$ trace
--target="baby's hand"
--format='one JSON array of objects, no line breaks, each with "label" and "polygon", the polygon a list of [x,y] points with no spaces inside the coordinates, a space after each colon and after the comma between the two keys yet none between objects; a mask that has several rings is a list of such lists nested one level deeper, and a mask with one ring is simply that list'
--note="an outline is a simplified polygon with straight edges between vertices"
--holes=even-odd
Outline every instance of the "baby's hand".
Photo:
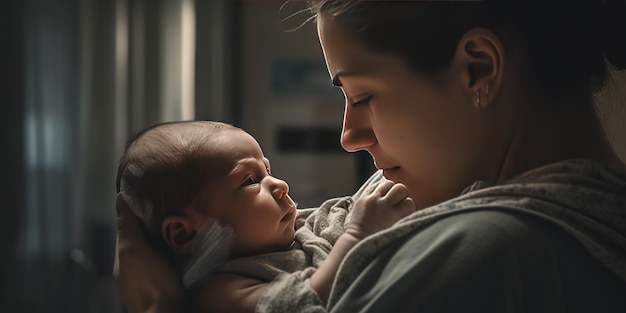
[{"label": "baby's hand", "polygon": [[400,183],[394,183],[388,180],[384,180],[376,185],[371,187],[356,201],[353,209],[352,216],[346,228],[346,232],[350,233],[356,237],[361,239],[389,227],[402,218],[416,211],[413,201],[409,196],[408,188]]}]

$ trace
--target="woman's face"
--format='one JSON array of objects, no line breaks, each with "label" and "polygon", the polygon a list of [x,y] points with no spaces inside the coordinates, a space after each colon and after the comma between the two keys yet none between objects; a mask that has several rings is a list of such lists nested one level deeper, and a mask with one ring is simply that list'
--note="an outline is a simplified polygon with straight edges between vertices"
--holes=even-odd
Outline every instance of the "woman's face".
[{"label": "woman's face", "polygon": [[333,19],[320,15],[317,21],[319,37],[329,72],[335,83],[340,85],[345,96],[345,110],[341,143],[346,151],[366,150],[373,156],[376,167],[383,170],[384,176],[392,181],[404,183],[409,189],[411,196],[419,208],[429,206],[458,195],[463,189],[482,176],[485,160],[482,155],[489,149],[486,121],[473,105],[473,96],[466,86],[466,80],[460,75],[465,71],[454,62],[435,77],[421,76],[410,70],[401,59],[389,54],[378,54],[370,52],[339,27]]}]

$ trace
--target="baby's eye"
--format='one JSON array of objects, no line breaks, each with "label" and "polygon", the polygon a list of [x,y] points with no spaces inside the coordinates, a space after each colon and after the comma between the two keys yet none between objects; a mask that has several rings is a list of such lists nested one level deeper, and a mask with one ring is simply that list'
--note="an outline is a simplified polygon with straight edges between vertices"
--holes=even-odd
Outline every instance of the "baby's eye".
[{"label": "baby's eye", "polygon": [[272,175],[271,170],[269,167],[267,168],[266,169],[267,174],[271,176]]},{"label": "baby's eye", "polygon": [[255,184],[258,182],[252,177],[248,177],[250,178],[246,179],[242,185],[242,186],[246,186]]}]

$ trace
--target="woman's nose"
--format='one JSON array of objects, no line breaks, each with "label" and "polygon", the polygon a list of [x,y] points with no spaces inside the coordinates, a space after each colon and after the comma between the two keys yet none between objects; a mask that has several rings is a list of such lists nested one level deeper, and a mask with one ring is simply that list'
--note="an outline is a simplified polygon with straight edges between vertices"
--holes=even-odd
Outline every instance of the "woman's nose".
[{"label": "woman's nose", "polygon": [[264,180],[268,182],[269,186],[268,186],[272,194],[275,199],[281,199],[287,195],[289,191],[289,187],[287,183],[284,181],[275,177],[271,176],[267,176]]},{"label": "woman's nose", "polygon": [[347,103],[345,107],[343,126],[341,137],[341,144],[344,149],[349,152],[355,152],[360,150],[364,150],[373,145],[376,144],[377,140],[370,122],[369,111],[364,107],[359,106],[355,107]]}]

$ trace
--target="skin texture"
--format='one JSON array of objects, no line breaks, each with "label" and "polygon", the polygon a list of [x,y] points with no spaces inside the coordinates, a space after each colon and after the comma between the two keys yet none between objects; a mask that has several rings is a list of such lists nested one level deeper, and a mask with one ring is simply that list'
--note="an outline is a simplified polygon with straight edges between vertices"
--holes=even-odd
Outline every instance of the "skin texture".
[{"label": "skin texture", "polygon": [[120,291],[121,298],[128,312],[144,312],[148,313],[165,312],[187,312],[187,306],[185,293],[179,273],[167,259],[150,246],[140,226],[140,222],[127,205],[119,193],[115,198],[117,232],[116,239],[116,246],[113,270],[113,276]]},{"label": "skin texture", "polygon": [[[532,87],[527,61],[519,52],[523,50],[510,37],[505,48],[502,39],[489,30],[477,28],[468,30],[459,40],[450,64],[434,76],[424,76],[409,70],[403,60],[393,55],[371,53],[323,14],[317,17],[318,33],[330,76],[341,86],[346,99],[341,143],[347,151],[366,150],[373,156],[377,167],[384,170],[384,175],[392,181],[402,183],[418,209],[455,197],[467,186],[477,180],[498,183],[538,166],[567,159],[586,158],[604,162],[626,171],[626,167],[614,153],[595,114],[588,91],[573,88],[564,93],[546,97]],[[118,242],[119,255],[115,264],[121,263],[126,272],[115,272],[116,281],[129,312],[150,312],[135,309],[137,303],[173,303],[182,307],[186,302],[174,292],[162,290],[160,294],[141,290],[132,280],[147,279],[156,273],[167,273],[168,268],[155,266],[150,274],[146,272],[133,273],[132,279],[127,276],[138,259],[145,260],[144,256],[125,249],[128,245],[141,246],[141,238],[126,237]],[[165,304],[160,312],[167,312]],[[120,227],[121,234],[127,233]]]},{"label": "skin texture", "polygon": [[[270,162],[263,155],[261,148],[254,138],[245,132],[237,130],[224,132],[216,137],[205,159],[214,166],[221,165],[227,174],[211,180],[204,189],[202,199],[190,208],[186,215],[167,217],[163,225],[170,243],[179,238],[188,238],[190,234],[195,234],[203,224],[198,221],[206,220],[206,214],[233,228],[236,234],[233,244],[234,257],[245,256],[287,249],[294,239],[295,204],[287,195],[289,188],[287,183],[270,175]],[[328,257],[311,277],[311,285],[318,293],[323,301],[327,299],[337,268],[349,250],[362,239],[374,233],[387,228],[401,218],[415,211],[412,201],[408,196],[408,191],[404,185],[384,181],[356,203],[350,223],[346,226],[346,232],[339,237]],[[194,292],[194,312],[253,312],[268,283],[264,281],[229,273],[220,273],[199,290]]]},{"label": "skin texture", "polygon": [[[404,185],[385,180],[366,191],[365,195],[356,201],[352,212],[352,216],[347,226],[344,234],[339,237],[326,259],[310,278],[311,287],[316,291],[323,302],[327,301],[338,267],[350,249],[364,238],[381,230],[388,228],[400,219],[416,211],[412,200],[408,196],[408,190]],[[220,273],[193,294],[193,312],[254,312],[257,303],[267,287],[269,282],[262,281],[247,277],[228,273]]]},{"label": "skin texture", "polygon": [[586,157],[603,160],[617,166],[622,166],[608,144],[597,120],[592,118],[593,110],[590,103],[584,95],[563,96],[559,101],[576,103],[575,107],[588,109],[564,111],[550,110],[548,101],[525,89],[523,69],[519,67],[521,57],[512,53],[506,53],[500,39],[487,29],[475,28],[470,30],[460,39],[451,64],[434,77],[423,76],[408,69],[402,59],[390,54],[376,54],[367,50],[331,18],[319,15],[317,19],[318,34],[330,75],[336,85],[341,87],[346,99],[341,143],[346,151],[366,150],[374,158],[376,167],[383,170],[386,178],[406,185],[418,209],[458,196],[465,187],[477,180],[497,183],[537,166],[568,158]]},{"label": "skin texture", "polygon": [[[472,95],[482,80],[469,87],[470,78],[465,72],[464,63],[494,62],[486,53],[482,56],[485,60],[460,60],[434,79],[421,76],[411,71],[402,60],[392,55],[378,55],[367,51],[332,20],[321,17],[318,21],[318,32],[330,75],[338,78],[346,99],[345,111],[341,144],[348,151],[367,150],[373,157],[377,168],[384,169],[385,178],[404,183],[413,191],[411,195],[419,207],[425,207],[458,194],[477,177],[489,179],[497,175],[497,171],[483,167],[483,163],[496,164],[500,162],[496,156],[487,154],[493,150],[504,150],[503,146],[493,146],[496,124],[492,123],[484,112],[475,108]],[[500,66],[484,64],[483,81],[499,74]],[[497,91],[497,86],[492,83],[490,87],[491,96]],[[496,48],[496,43],[484,42],[487,48]]]},{"label": "skin texture", "polygon": [[218,134],[207,150],[202,152],[208,163],[218,168],[218,172],[225,172],[224,176],[213,177],[201,192],[200,198],[181,215],[169,216],[163,221],[163,233],[171,247],[176,250],[180,250],[194,234],[198,232],[209,216],[233,228],[235,235],[233,246],[233,256],[242,256],[287,249],[294,239],[295,204],[288,194],[289,187],[286,182],[270,175],[270,161],[265,158],[259,145],[253,137],[241,130],[232,130]]},{"label": "skin texture", "polygon": [[[202,147],[196,151],[201,166],[209,168],[205,173],[224,173],[212,175],[202,189],[199,196],[181,213],[168,216],[163,220],[163,236],[170,248],[177,252],[181,251],[201,230],[208,217],[233,228],[235,234],[232,246],[232,258],[240,257],[289,249],[294,240],[295,228],[296,205],[288,195],[289,185],[284,181],[270,175],[270,161],[265,157],[257,141],[241,129],[230,129],[213,133],[210,142],[201,142]],[[326,259],[310,278],[311,285],[318,293],[322,301],[326,301],[339,265],[349,250],[363,238],[389,227],[401,218],[416,210],[405,186],[384,180],[355,203],[351,220],[346,227],[345,233],[340,236]],[[257,303],[267,287],[268,282],[230,273],[219,273],[214,275],[208,283],[194,292],[192,309],[196,312],[254,312]],[[195,124],[167,124],[167,133],[177,140],[184,140],[186,135],[194,134],[185,127],[203,127]],[[155,304],[147,301],[124,300],[129,303],[128,308],[137,308],[146,303],[150,304],[145,309],[182,306],[176,302]],[[120,267],[120,260],[128,259],[124,255],[136,252],[120,246],[113,275],[129,276],[120,272],[120,268],[128,268],[137,264]],[[152,297],[160,292],[175,292],[178,286],[174,283],[171,290],[149,285],[141,287],[147,297]],[[125,215],[126,205],[120,197],[117,204],[120,218],[131,219]],[[160,267],[167,263],[161,256],[150,253]],[[140,244],[138,252],[148,252]],[[174,271],[168,278],[177,277]],[[123,277],[117,281],[125,283]],[[141,271],[142,275],[150,275]]]}]

